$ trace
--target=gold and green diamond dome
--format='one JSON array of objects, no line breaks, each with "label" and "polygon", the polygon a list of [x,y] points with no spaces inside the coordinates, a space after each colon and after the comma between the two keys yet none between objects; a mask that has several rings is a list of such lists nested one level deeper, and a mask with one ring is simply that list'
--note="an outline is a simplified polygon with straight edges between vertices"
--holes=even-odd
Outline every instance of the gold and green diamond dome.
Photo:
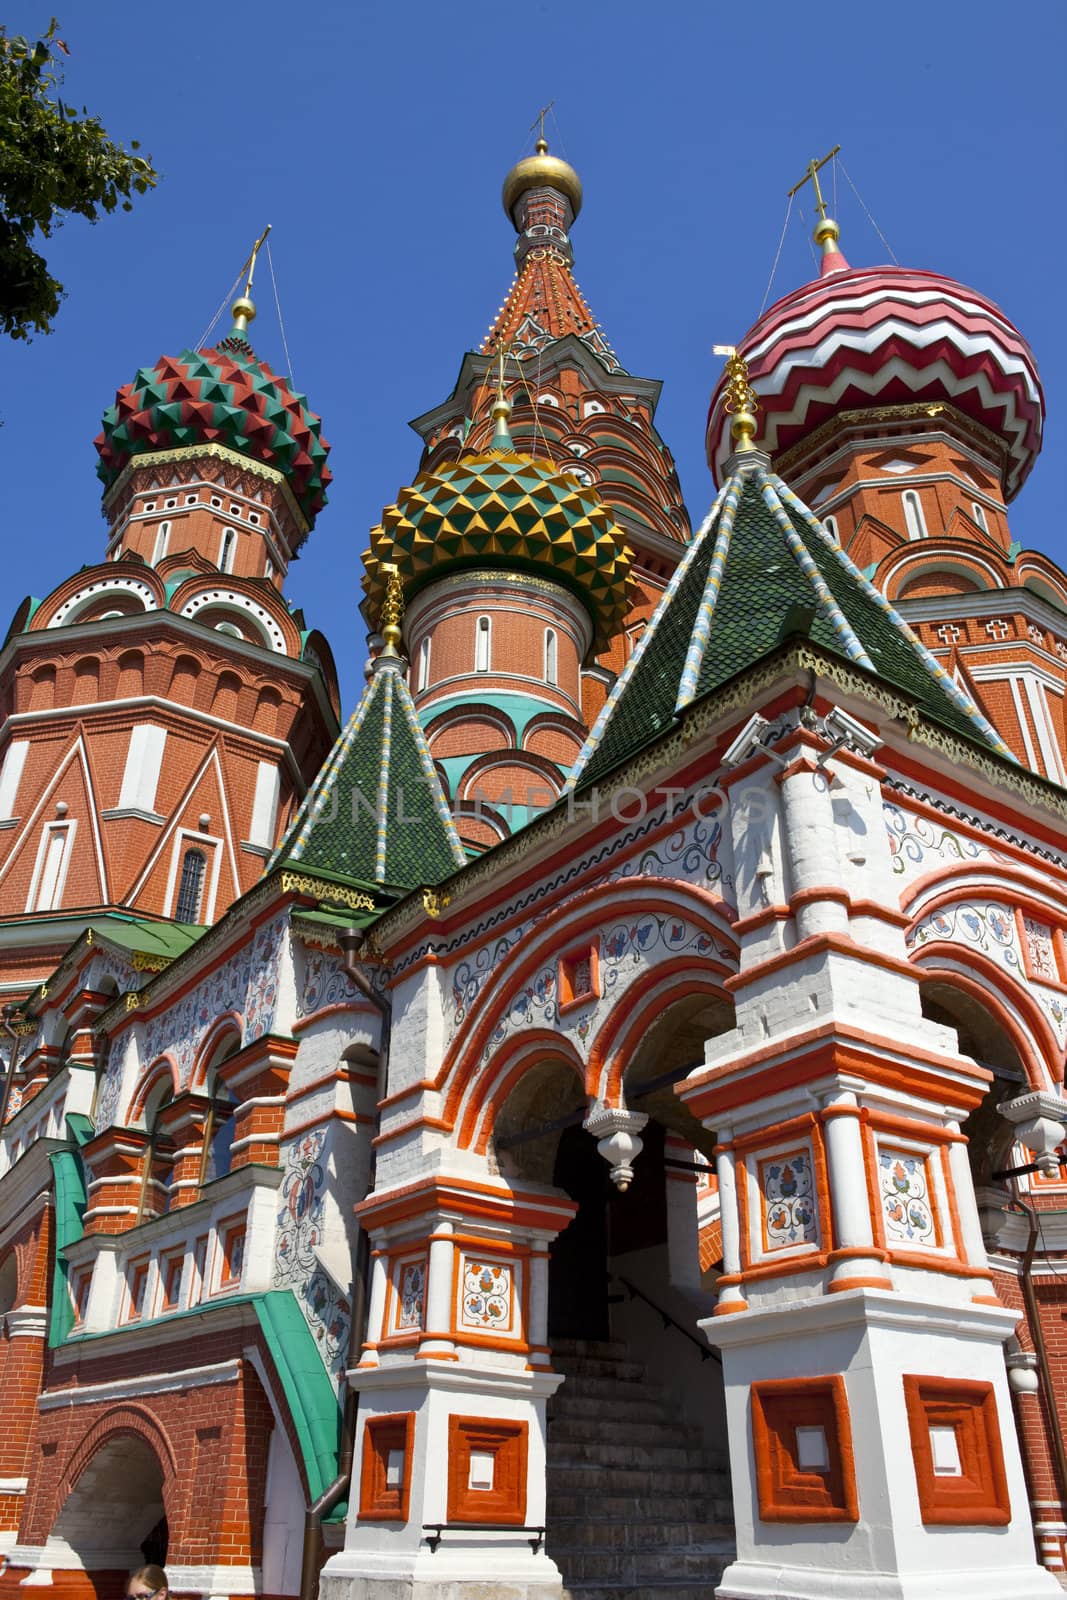
[{"label": "gold and green diamond dome", "polygon": [[364,587],[376,615],[384,598],[383,563],[396,563],[408,597],[445,570],[486,565],[528,571],[553,578],[582,599],[594,625],[594,648],[600,651],[620,628],[627,610],[632,553],[595,491],[547,463],[515,452],[496,450],[468,457],[423,474],[384,511],[382,523],[371,530],[371,546],[364,556]]}]

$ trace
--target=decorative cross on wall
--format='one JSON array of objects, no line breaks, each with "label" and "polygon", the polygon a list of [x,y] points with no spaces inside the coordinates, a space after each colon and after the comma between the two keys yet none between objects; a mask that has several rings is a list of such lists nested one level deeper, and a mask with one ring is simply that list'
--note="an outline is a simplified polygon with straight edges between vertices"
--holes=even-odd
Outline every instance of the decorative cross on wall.
[{"label": "decorative cross on wall", "polygon": [[986,623],[985,630],[992,640],[1001,641],[1007,637],[1010,631],[1010,625],[1004,619],[994,619]]},{"label": "decorative cross on wall", "polygon": [[937,630],[937,635],[945,645],[954,644],[961,636],[962,631],[959,627],[947,623],[940,626]]}]

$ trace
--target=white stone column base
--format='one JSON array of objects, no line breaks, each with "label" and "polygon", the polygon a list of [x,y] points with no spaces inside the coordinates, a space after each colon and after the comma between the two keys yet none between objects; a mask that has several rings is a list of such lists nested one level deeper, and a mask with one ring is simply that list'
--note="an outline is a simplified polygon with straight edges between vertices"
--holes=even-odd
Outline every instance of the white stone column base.
[{"label": "white stone column base", "polygon": [[560,1572],[543,1550],[534,1555],[522,1534],[495,1530],[491,1533],[447,1533],[436,1551],[398,1552],[393,1557],[383,1552],[347,1551],[331,1558],[319,1579],[319,1600],[561,1600],[563,1592]]},{"label": "white stone column base", "polygon": [[833,1569],[799,1568],[786,1564],[744,1561],[729,1565],[715,1594],[715,1600],[962,1600],[1041,1600],[1062,1599],[1064,1591],[1056,1577],[1035,1565],[998,1569],[982,1576],[970,1568],[913,1574],[849,1574]]}]

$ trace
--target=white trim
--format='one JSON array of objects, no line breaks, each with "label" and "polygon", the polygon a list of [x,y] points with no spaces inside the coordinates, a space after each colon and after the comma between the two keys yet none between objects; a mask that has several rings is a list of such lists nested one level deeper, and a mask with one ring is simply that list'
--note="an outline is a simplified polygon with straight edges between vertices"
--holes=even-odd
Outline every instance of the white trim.
[{"label": "white trim", "polygon": [[23,1305],[8,1311],[0,1319],[5,1325],[8,1338],[28,1338],[43,1339],[47,1330],[48,1312],[46,1307],[35,1307]]},{"label": "white trim", "polygon": [[172,528],[172,521],[168,519],[163,521],[158,525],[152,559],[152,566],[157,565],[167,555],[170,535]]},{"label": "white trim", "polygon": [[929,535],[921,498],[915,489],[909,488],[903,491],[901,498],[906,529],[910,540],[926,539]]},{"label": "white trim", "polygon": [[167,739],[167,730],[155,723],[142,723],[134,726],[131,730],[117,808],[121,810],[134,810],[154,816],[157,791]]},{"label": "white trim", "polygon": [[1050,709],[1041,685],[1032,673],[1024,673],[1022,677],[1043,759],[1046,774],[1055,781],[1062,784],[1065,776],[1064,769],[1051,720]]},{"label": "white trim", "polygon": [[431,638],[428,633],[420,642],[418,654],[416,693],[424,692],[429,684],[431,652]]},{"label": "white trim", "polygon": [[[58,910],[61,906],[77,829],[77,819],[48,822],[42,830],[25,908],[26,912]],[[56,864],[53,880],[47,891],[47,903],[42,903],[47,876],[52,874],[52,862]],[[54,848],[58,843],[58,858]]]},{"label": "white trim", "polygon": [[[19,837],[0,869],[1,883],[21,853],[21,845],[30,834],[76,755],[80,756],[88,803],[88,818],[95,850],[101,893],[101,904],[110,903],[110,897],[98,821],[99,809],[90,771],[83,737],[80,731],[36,804]],[[68,716],[71,708],[66,708]]]},{"label": "white trim", "polygon": [[211,1365],[100,1383],[80,1385],[43,1392],[38,1399],[38,1409],[42,1411],[131,1397],[158,1394],[238,1381],[240,1374],[240,1360],[233,1359]]},{"label": "white trim", "polygon": [[274,841],[280,792],[280,773],[276,763],[261,760],[257,766],[257,771],[250,826],[247,843],[255,846],[270,847]]},{"label": "white trim", "polygon": [[28,1488],[28,1477],[18,1477],[4,1478],[0,1477],[0,1495],[24,1495]]},{"label": "white trim", "polygon": [[0,770],[0,819],[15,821],[15,805],[27,754],[30,744],[30,740],[15,740],[10,742],[4,755],[3,764]]},{"label": "white trim", "polygon": [[544,652],[543,674],[545,683],[552,687],[558,687],[559,672],[558,667],[558,633],[554,627],[548,626],[544,631]]},{"label": "white trim", "polygon": [[66,624],[69,617],[71,625],[78,619],[71,615],[75,608],[110,590],[124,591],[135,595],[145,601],[145,612],[159,610],[155,592],[152,587],[142,580],[127,578],[114,578],[109,575],[79,590],[57,610],[46,626],[49,630]]},{"label": "white trim", "polygon": [[[140,877],[127,893],[125,904],[134,903],[158,862],[169,837],[180,831],[178,820],[188,806],[197,787],[211,767],[215,767],[221,806],[223,810],[223,839],[189,831],[190,838],[200,838],[210,843],[224,846],[228,853],[235,894],[240,894],[240,881],[233,842],[226,785],[224,781],[217,746],[213,746],[198,770],[194,773],[181,797],[173,809],[172,820],[159,839],[156,847],[147,861]],[[172,857],[171,869],[164,900],[165,905],[170,905],[176,868]]]},{"label": "white trim", "polygon": [[179,614],[183,617],[192,619],[206,606],[232,607],[246,612],[256,620],[267,635],[266,643],[259,646],[289,656],[282,628],[269,610],[242,593],[231,589],[216,588],[201,590],[187,601]]}]

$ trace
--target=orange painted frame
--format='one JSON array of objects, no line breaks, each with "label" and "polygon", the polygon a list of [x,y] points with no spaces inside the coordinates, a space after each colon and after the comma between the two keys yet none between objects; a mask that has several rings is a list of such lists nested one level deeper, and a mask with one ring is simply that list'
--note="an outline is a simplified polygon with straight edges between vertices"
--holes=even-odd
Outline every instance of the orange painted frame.
[{"label": "orange painted frame", "polygon": [[[849,1410],[844,1380],[838,1373],[824,1376],[757,1381],[751,1385],[751,1411],[760,1519],[769,1522],[857,1522],[859,1517]],[[802,1470],[797,1464],[796,1428],[800,1426],[822,1427],[826,1437],[829,1467],[825,1473]]]},{"label": "orange painted frame", "polygon": [[[903,1384],[921,1515],[924,1525],[1006,1526],[1011,1520],[1011,1508],[1004,1463],[995,1393],[992,1384],[987,1381],[905,1375]],[[934,1425],[954,1429],[962,1474],[942,1477],[934,1472],[930,1431]]]},{"label": "orange painted frame", "polygon": [[[454,1415],[449,1416],[447,1514],[448,1522],[493,1522],[521,1526],[526,1522],[528,1422],[519,1420]],[[469,1488],[470,1458],[474,1450],[491,1453],[494,1458],[494,1484],[490,1491]]]},{"label": "orange painted frame", "polygon": [[[415,1412],[407,1412],[368,1418],[364,1431],[360,1483],[359,1520],[406,1522],[409,1516],[411,1474],[415,1421]],[[401,1485],[395,1489],[386,1485],[389,1453],[398,1449],[404,1452],[404,1465]]]},{"label": "orange painted frame", "polygon": [[[587,943],[577,944],[559,956],[557,962],[557,976],[558,1010],[560,1017],[582,1005],[599,999],[601,994],[599,945],[600,937],[598,933]],[[573,984],[572,973],[580,961],[587,957],[589,961],[589,988],[583,993],[576,992]]]}]

